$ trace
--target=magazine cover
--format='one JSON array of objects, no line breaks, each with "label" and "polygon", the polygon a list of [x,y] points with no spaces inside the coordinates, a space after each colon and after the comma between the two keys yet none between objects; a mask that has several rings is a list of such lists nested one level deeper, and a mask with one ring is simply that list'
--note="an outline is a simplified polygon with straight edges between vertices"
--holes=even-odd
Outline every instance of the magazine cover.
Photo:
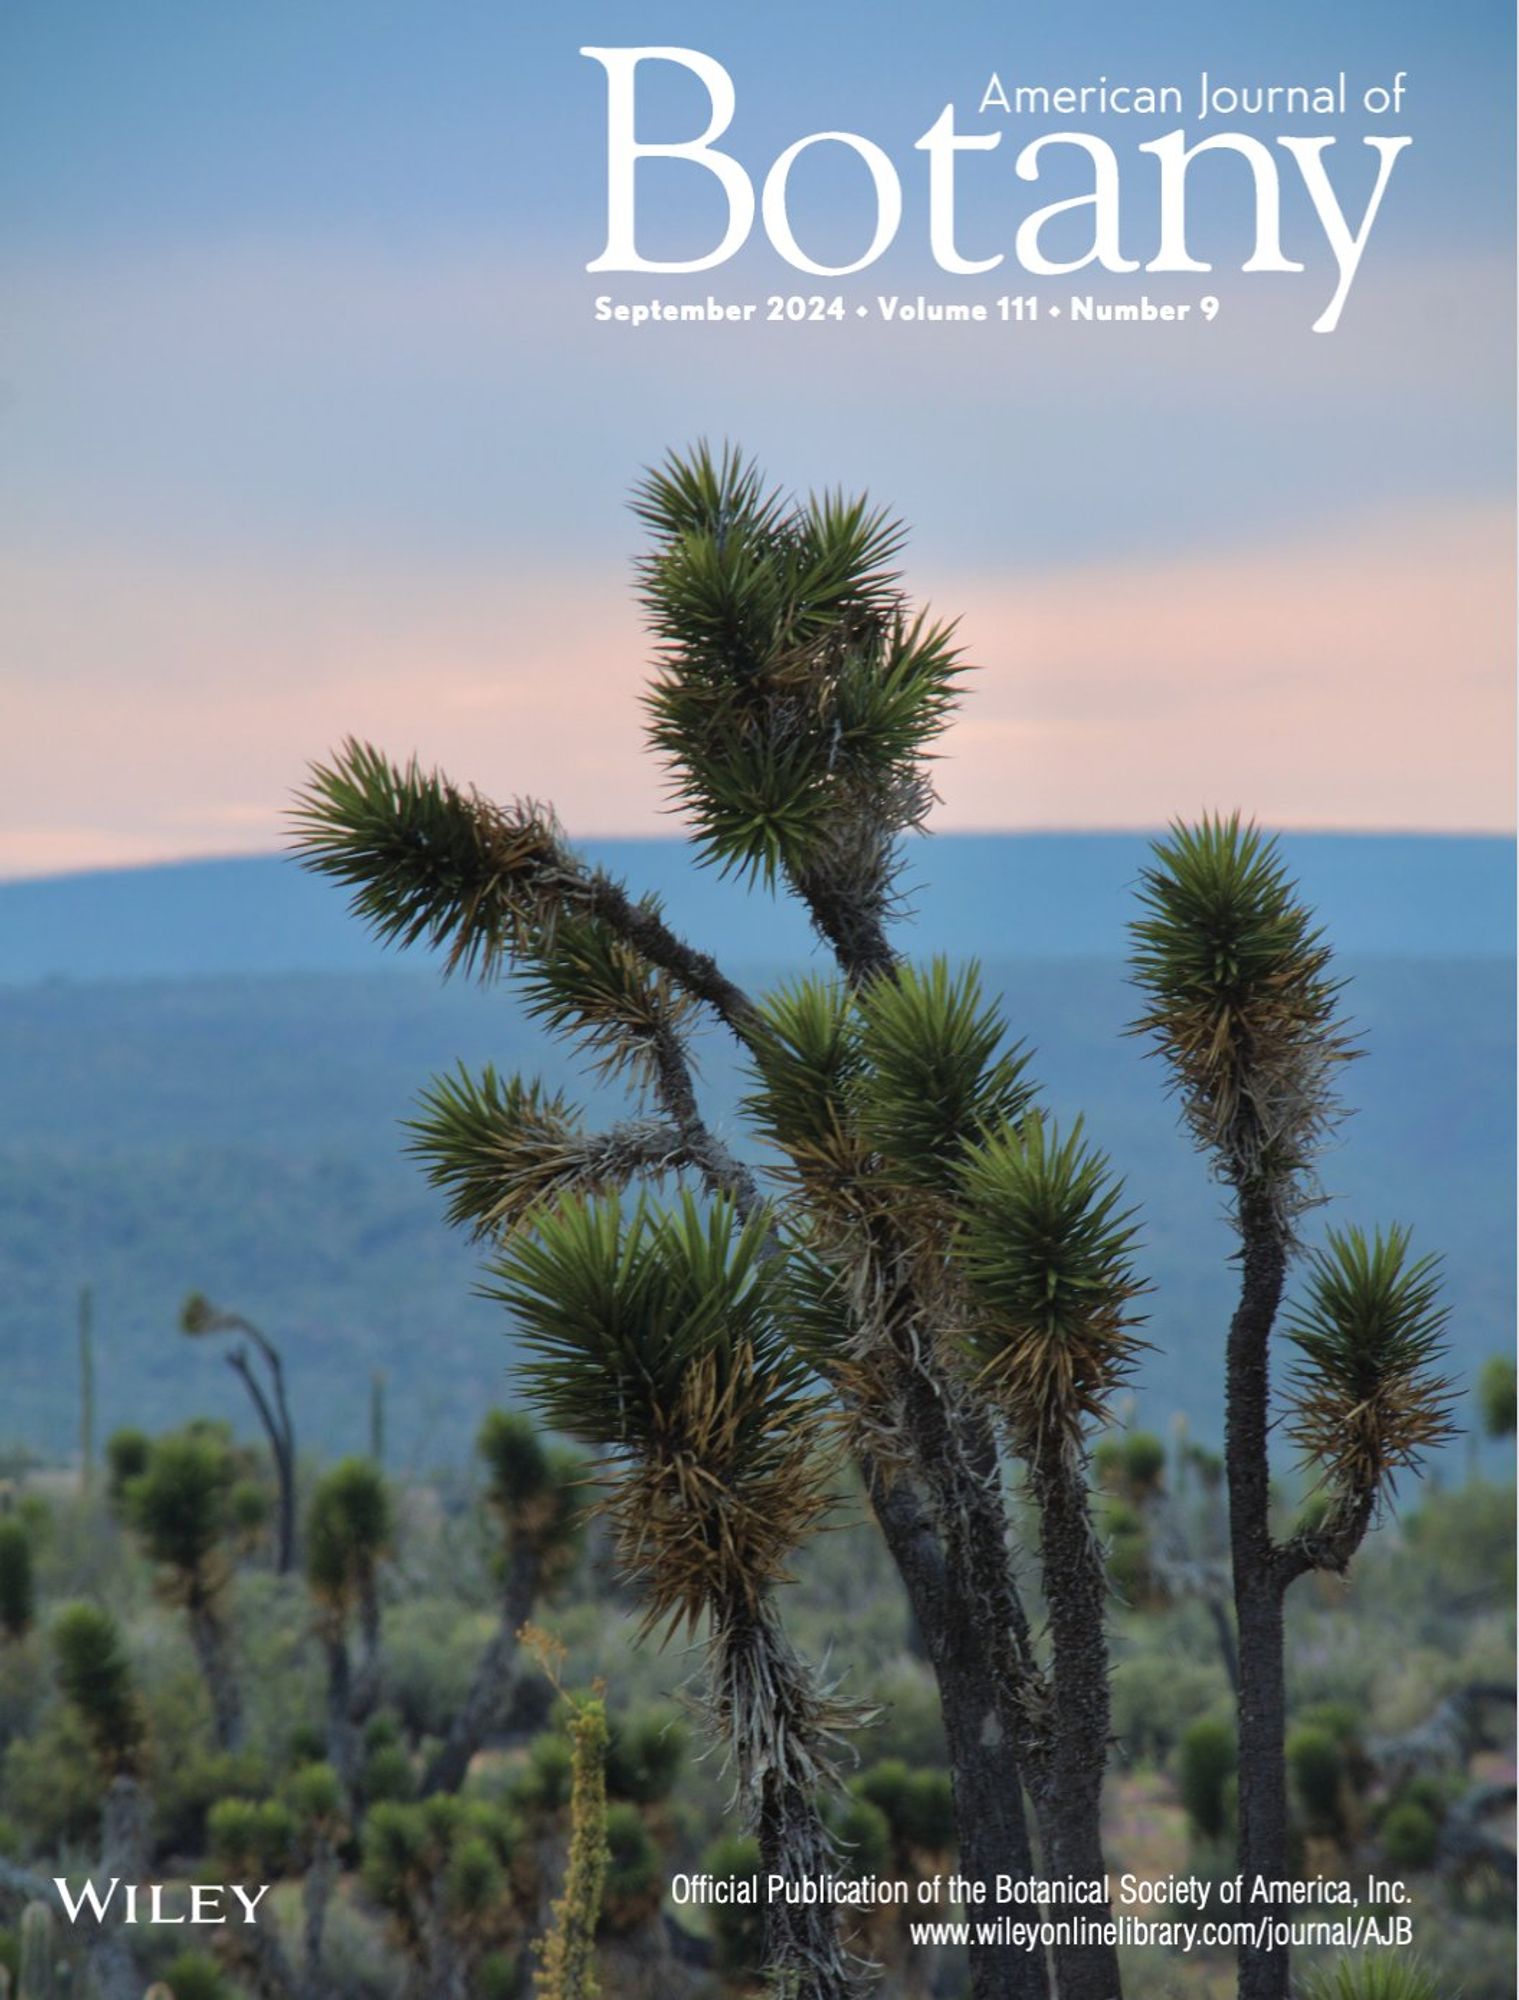
[{"label": "magazine cover", "polygon": [[0,43],[0,2000],[1514,2000],[1514,20],[1500,3],[813,8],[486,0],[10,0]]}]

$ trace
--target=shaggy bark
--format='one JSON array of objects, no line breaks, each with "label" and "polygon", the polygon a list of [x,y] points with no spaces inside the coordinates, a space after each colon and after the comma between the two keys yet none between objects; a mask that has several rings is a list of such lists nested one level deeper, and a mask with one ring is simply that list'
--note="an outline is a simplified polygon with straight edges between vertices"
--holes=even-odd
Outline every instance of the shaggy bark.
[{"label": "shaggy bark", "polygon": [[332,1618],[323,1633],[323,1644],[327,1662],[327,1759],[350,1795],[357,1779],[357,1736],[353,1709],[351,1664],[346,1634],[341,1624]]}]

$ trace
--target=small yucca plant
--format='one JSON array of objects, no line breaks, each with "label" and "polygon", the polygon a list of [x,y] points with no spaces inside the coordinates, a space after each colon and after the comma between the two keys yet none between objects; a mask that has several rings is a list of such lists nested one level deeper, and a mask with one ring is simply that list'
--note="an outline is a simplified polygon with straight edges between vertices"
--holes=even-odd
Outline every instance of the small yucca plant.
[{"label": "small yucca plant", "polygon": [[1459,1989],[1444,1991],[1420,1959],[1403,1954],[1381,1953],[1342,1958],[1331,1966],[1310,1972],[1301,1987],[1302,2000],[1459,2000]]},{"label": "small yucca plant", "polygon": [[1289,1313],[1285,1329],[1302,1357],[1291,1376],[1289,1431],[1336,1498],[1374,1501],[1389,1492],[1398,1471],[1417,1468],[1426,1454],[1454,1436],[1452,1383],[1437,1371],[1446,1353],[1447,1308],[1440,1302],[1439,1260],[1433,1256],[1409,1258],[1410,1232],[1397,1226],[1368,1238],[1359,1228],[1330,1231],[1326,1246],[1310,1258],[1304,1297]]}]

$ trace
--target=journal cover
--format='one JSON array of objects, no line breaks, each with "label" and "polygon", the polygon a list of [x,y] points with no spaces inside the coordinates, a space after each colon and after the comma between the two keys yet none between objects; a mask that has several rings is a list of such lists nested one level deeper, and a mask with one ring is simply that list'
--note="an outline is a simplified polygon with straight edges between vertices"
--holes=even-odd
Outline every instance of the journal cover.
[{"label": "journal cover", "polygon": [[0,1995],[152,2000],[1506,2000],[1514,1985],[1513,19],[1500,5],[863,7],[12,0],[0,23],[0,672]]}]

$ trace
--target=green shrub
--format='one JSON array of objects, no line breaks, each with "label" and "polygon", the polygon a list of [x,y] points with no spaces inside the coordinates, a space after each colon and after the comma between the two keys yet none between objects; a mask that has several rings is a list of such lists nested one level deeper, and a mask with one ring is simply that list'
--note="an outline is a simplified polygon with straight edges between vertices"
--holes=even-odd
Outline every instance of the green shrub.
[{"label": "green shrub", "polygon": [[901,1807],[900,1832],[906,1843],[915,1849],[934,1854],[946,1852],[955,1845],[955,1823],[952,1787],[948,1773],[940,1770],[923,1770],[912,1773]]},{"label": "green shrub", "polygon": [[1339,1960],[1332,1966],[1310,1974],[1303,1987],[1304,2000],[1442,2000],[1436,1982],[1418,1960],[1404,1955],[1364,1955]]},{"label": "green shrub", "polygon": [[613,1720],[607,1756],[606,1781],[609,1797],[649,1806],[667,1798],[675,1786],[687,1754],[690,1733],[675,1711],[661,1708]]},{"label": "green shrub", "polygon": [[662,1854],[640,1811],[629,1801],[611,1802],[606,1813],[607,1862],[603,1888],[602,1921],[613,1932],[627,1930],[646,1920],[658,1906],[663,1893],[664,1869]]},{"label": "green shrub", "polygon": [[572,1748],[566,1737],[556,1730],[535,1736],[529,1747],[527,1764],[513,1788],[512,1799],[526,1810],[548,1813],[557,1812],[569,1804],[572,1780]]},{"label": "green shrub", "polygon": [[0,1635],[12,1642],[24,1638],[31,1628],[35,1612],[35,1575],[31,1539],[23,1524],[13,1516],[0,1517]]},{"label": "green shrub", "polygon": [[1478,1377],[1477,1394],[1483,1429],[1489,1437],[1500,1438],[1514,1435],[1516,1426],[1516,1387],[1519,1383],[1513,1358],[1507,1355],[1494,1355],[1485,1362]]},{"label": "green shrub", "polygon": [[1391,1806],[1380,1826],[1381,1845],[1387,1862],[1394,1867],[1414,1871],[1427,1869],[1435,1863],[1439,1847],[1439,1829],[1436,1819],[1427,1808],[1409,1798]]},{"label": "green shrub", "polygon": [[1158,1650],[1144,1650],[1120,1660],[1112,1676],[1112,1722],[1123,1758],[1131,1764],[1148,1760],[1163,1765],[1171,1760],[1185,1731],[1195,1719],[1212,1711],[1229,1693],[1222,1667]]},{"label": "green shrub", "polygon": [[120,1508],[127,1484],[146,1472],[152,1450],[152,1442],[144,1432],[131,1428],[122,1428],[112,1433],[106,1440],[105,1451],[108,1503],[114,1512]]},{"label": "green shrub", "polygon": [[199,1953],[186,1951],[176,1956],[164,1969],[163,1978],[176,2000],[232,2000],[232,1992],[214,1961]]},{"label": "green shrub", "polygon": [[101,1766],[110,1771],[136,1771],[145,1745],[143,1716],[116,1621],[107,1612],[93,1605],[81,1603],[64,1608],[53,1624],[52,1640],[61,1692],[78,1712]]},{"label": "green shrub", "polygon": [[1237,1750],[1233,1726],[1220,1718],[1204,1717],[1191,1724],[1181,1735],[1178,1754],[1178,1785],[1182,1803],[1194,1835],[1208,1841],[1220,1841],[1229,1830],[1228,1785],[1237,1772]]},{"label": "green shrub", "polygon": [[1341,1837],[1345,1830],[1343,1799],[1344,1762],[1339,1744],[1328,1729],[1301,1724],[1289,1731],[1286,1741],[1286,1755],[1291,1783],[1308,1832]]},{"label": "green shrub", "polygon": [[[761,1906],[718,1903],[712,1907],[711,1922],[717,1968],[723,1974],[734,1976],[752,1973],[760,1966],[763,1948]],[[757,1880],[761,1867],[758,1843],[751,1838],[734,1836],[717,1841],[705,1852],[700,1866],[717,1881]]]},{"label": "green shrub", "polygon": [[159,1758],[155,1768],[155,1797],[158,1841],[173,1853],[199,1853],[206,1850],[209,1809],[221,1799],[257,1800],[269,1790],[269,1772],[261,1756],[247,1749],[234,1752],[197,1752],[177,1759]]},{"label": "green shrub", "polygon": [[883,1875],[891,1868],[893,1843],[892,1828],[885,1811],[865,1797],[853,1797],[840,1807],[833,1819],[833,1828],[847,1874],[859,1878]]},{"label": "green shrub", "polygon": [[369,1803],[404,1801],[414,1798],[417,1790],[417,1775],[410,1756],[401,1744],[386,1744],[371,1751],[364,1760],[360,1780],[360,1788]]}]

